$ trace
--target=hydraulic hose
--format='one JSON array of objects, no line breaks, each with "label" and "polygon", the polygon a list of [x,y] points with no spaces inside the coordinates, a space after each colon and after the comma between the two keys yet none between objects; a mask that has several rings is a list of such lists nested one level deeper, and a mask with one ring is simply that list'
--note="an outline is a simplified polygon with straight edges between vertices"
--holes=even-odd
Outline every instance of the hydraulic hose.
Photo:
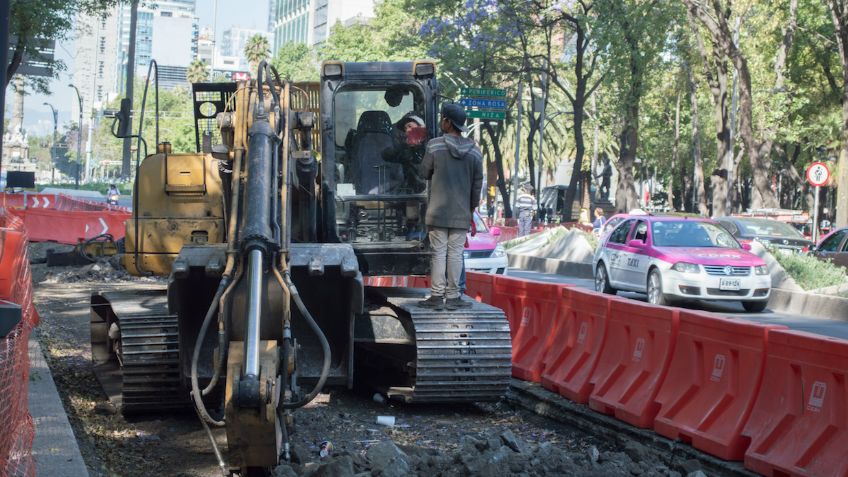
[{"label": "hydraulic hose", "polygon": [[223,277],[219,285],[214,298],[205,317],[198,335],[193,352],[191,364],[191,384],[192,390],[191,395],[196,409],[202,420],[207,423],[215,427],[224,427],[224,421],[217,421],[210,416],[202,400],[202,394],[199,388],[198,380],[197,367],[202,343],[207,333],[218,306],[218,301],[229,283],[229,277]]},{"label": "hydraulic hose", "polygon": [[322,349],[323,357],[323,364],[321,374],[318,381],[312,391],[299,401],[292,403],[282,403],[283,409],[292,409],[304,406],[317,396],[323,388],[329,374],[331,359],[330,347],[326,337],[311,315],[300,297],[296,287],[292,281],[289,273],[287,270],[283,277],[284,281],[290,292],[291,296],[310,328],[319,340]]}]

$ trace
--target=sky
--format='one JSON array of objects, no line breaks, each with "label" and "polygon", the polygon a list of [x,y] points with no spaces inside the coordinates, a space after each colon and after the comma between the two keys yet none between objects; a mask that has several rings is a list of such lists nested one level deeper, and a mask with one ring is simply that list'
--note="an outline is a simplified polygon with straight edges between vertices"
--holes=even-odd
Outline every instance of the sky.
[{"label": "sky", "polygon": [[[77,102],[76,93],[68,85],[71,81],[75,49],[73,40],[58,43],[56,50],[56,57],[63,60],[67,66],[67,70],[61,73],[59,79],[52,80],[51,85],[52,96],[32,94],[26,96],[24,102],[24,127],[29,134],[42,135],[52,132],[53,125],[52,114],[49,107],[42,104],[49,101],[59,112],[59,132],[63,131],[63,126],[71,121],[70,114],[73,105]],[[217,25],[216,38],[220,41],[223,31],[232,27],[238,27],[263,30],[267,28],[269,4],[268,0],[196,0],[196,13],[199,19],[199,28],[213,27],[215,17],[213,13],[217,2]],[[6,92],[6,109],[5,118],[10,119],[14,97],[10,87]]]}]

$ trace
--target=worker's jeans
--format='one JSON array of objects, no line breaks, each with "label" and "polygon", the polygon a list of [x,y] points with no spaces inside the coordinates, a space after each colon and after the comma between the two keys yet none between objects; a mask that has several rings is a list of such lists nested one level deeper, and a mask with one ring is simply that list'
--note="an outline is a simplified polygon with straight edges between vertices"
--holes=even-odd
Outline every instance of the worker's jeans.
[{"label": "worker's jeans", "polygon": [[433,254],[431,261],[431,296],[444,296],[449,299],[459,297],[458,281],[461,273],[463,256],[462,255],[467,229],[460,229],[431,227],[429,231],[429,239]]},{"label": "worker's jeans", "polygon": [[518,222],[518,236],[524,236],[529,234],[531,230],[532,226],[532,211],[527,209],[519,211]]}]

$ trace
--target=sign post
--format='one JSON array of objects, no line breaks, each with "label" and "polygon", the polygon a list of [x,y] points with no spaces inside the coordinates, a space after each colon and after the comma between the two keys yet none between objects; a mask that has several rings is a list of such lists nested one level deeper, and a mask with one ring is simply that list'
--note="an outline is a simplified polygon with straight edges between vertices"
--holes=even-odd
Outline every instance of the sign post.
[{"label": "sign post", "polygon": [[819,226],[818,219],[819,199],[820,187],[828,182],[831,173],[825,163],[819,162],[814,162],[806,169],[806,178],[809,183],[815,187],[814,200],[813,222],[812,239],[815,245],[818,241],[818,234]]},{"label": "sign post", "polygon": [[[504,121],[506,114],[506,90],[495,88],[476,88],[462,87],[460,93],[462,97],[459,104],[464,107],[467,117],[474,119],[475,127],[475,138],[479,144],[480,138],[480,133],[481,121]],[[494,185],[494,182],[490,182],[490,178],[486,177],[489,168],[488,165],[484,169],[484,179],[487,185]],[[481,200],[487,200],[485,187],[481,192]],[[494,197],[488,207],[494,207],[495,204]]]}]

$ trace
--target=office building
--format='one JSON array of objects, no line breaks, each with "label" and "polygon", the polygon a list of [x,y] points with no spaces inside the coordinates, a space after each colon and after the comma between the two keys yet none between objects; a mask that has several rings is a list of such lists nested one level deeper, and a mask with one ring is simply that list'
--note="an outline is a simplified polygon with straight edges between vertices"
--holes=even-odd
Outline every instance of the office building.
[{"label": "office building", "polygon": [[273,51],[275,55],[281,46],[287,43],[301,43],[309,45],[316,45],[325,41],[334,25],[338,23],[346,25],[359,21],[365,21],[373,17],[375,0],[276,0],[271,9],[274,16],[273,32],[274,34]]},{"label": "office building", "polygon": [[[145,4],[138,6],[135,59],[135,78],[146,78],[150,60],[155,59],[162,75],[161,68],[166,66],[185,69],[199,53],[198,42],[199,32],[197,19],[195,15],[195,0],[159,0],[149,5]],[[130,11],[130,3],[123,3],[118,9],[118,70],[116,91],[124,92],[126,66],[129,43]],[[172,87],[178,85],[167,80],[164,87]],[[183,79],[182,84],[187,85],[187,81]]]},{"label": "office building", "polygon": [[[258,35],[268,38],[269,36],[266,31],[233,27],[223,32],[222,36],[221,47],[216,58],[215,67],[221,69],[246,71],[249,68],[248,61],[244,53],[244,49],[251,37]],[[269,46],[271,44],[269,39]]]},{"label": "office building", "polygon": [[[78,87],[80,94],[83,99],[84,115],[86,119],[91,115],[92,110],[100,110],[118,94],[115,88],[117,69],[118,28],[114,9],[109,15],[104,17],[84,15],[79,15],[76,22],[75,55],[74,67],[72,75],[72,83]],[[79,113],[78,101],[74,101],[71,117],[76,118]]]}]

